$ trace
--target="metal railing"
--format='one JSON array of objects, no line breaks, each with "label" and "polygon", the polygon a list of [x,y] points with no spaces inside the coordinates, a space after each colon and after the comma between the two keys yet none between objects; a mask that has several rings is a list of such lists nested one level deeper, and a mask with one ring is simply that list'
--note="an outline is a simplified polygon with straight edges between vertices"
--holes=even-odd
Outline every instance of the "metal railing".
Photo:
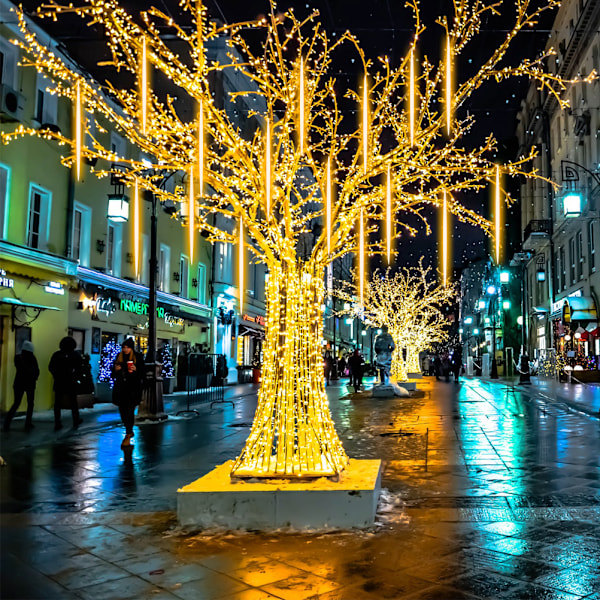
[{"label": "metal railing", "polygon": [[524,241],[528,239],[532,234],[550,234],[550,229],[551,223],[549,219],[544,219],[542,220],[531,220],[525,228],[523,237]]},{"label": "metal railing", "polygon": [[233,402],[224,399],[224,381],[227,371],[226,357],[218,354],[208,354],[192,353],[187,356],[184,366],[186,370],[185,374],[178,373],[185,376],[187,399],[187,409],[179,411],[178,415],[184,413],[199,413],[190,407],[193,404],[210,404],[230,402],[233,406]]}]

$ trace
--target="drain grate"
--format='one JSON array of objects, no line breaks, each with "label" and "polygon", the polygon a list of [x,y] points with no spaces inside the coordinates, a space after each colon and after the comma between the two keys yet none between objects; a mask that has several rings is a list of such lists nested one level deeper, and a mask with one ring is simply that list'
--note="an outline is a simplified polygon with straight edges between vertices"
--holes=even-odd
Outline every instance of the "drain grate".
[{"label": "drain grate", "polygon": [[251,423],[247,423],[243,422],[241,423],[232,423],[228,424],[228,427],[247,428],[249,428],[253,425]]}]

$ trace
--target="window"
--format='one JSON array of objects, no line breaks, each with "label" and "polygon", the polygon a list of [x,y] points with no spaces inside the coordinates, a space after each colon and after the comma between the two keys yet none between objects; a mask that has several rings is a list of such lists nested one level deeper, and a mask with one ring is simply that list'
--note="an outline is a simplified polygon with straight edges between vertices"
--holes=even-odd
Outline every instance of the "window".
[{"label": "window", "polygon": [[570,267],[570,276],[569,281],[572,286],[576,281],[576,266],[575,243],[575,238],[571,238],[569,242]]},{"label": "window", "polygon": [[206,304],[206,268],[204,264],[198,264],[197,285],[197,301],[203,304]]},{"label": "window", "polygon": [[33,248],[45,250],[47,249],[49,230],[51,196],[49,192],[35,185],[31,185],[29,199],[29,214],[27,236],[27,245]]},{"label": "window", "polygon": [[83,266],[90,266],[91,219],[92,213],[91,209],[75,201],[73,215],[72,235],[71,258],[77,261]]},{"label": "window", "polygon": [[577,266],[576,264],[577,270],[577,279],[580,280],[583,278],[583,237],[581,231],[577,233],[576,254]]},{"label": "window", "polygon": [[217,254],[216,277],[217,281],[226,283],[231,281],[232,256],[231,253],[231,245],[223,242],[218,242],[216,246]]},{"label": "window", "polygon": [[5,39],[0,39],[0,83],[9,86],[15,90],[17,86],[17,73],[18,53],[17,48],[10,43]]},{"label": "window", "polygon": [[123,158],[127,158],[126,153],[126,144],[125,139],[115,132],[111,132],[110,141],[111,139],[111,151],[115,153],[119,157]]},{"label": "window", "polygon": [[107,232],[106,253],[106,269],[108,273],[116,277],[120,277],[121,269],[122,230],[120,223],[109,223]]},{"label": "window", "polygon": [[590,274],[591,273],[595,272],[596,268],[595,259],[595,249],[594,226],[594,222],[590,221],[588,224],[588,243],[589,265]]},{"label": "window", "polygon": [[36,100],[34,118],[40,125],[51,124],[56,124],[57,120],[57,104],[58,98],[56,94],[50,94],[47,90],[52,84],[51,80],[38,73],[36,88]]},{"label": "window", "polygon": [[3,239],[7,239],[8,235],[9,198],[9,191],[10,169],[6,166],[0,163],[0,235]]},{"label": "window", "polygon": [[560,272],[559,270],[560,282],[559,289],[566,289],[567,285],[566,284],[566,255],[564,247],[560,247],[559,251],[560,259]]},{"label": "window", "polygon": [[170,247],[161,243],[160,246],[158,268],[159,268],[157,286],[162,291],[168,293],[169,291],[170,256]]},{"label": "window", "polygon": [[183,299],[188,297],[189,284],[188,280],[189,274],[189,261],[187,257],[182,254],[180,258],[179,281],[179,294]]}]

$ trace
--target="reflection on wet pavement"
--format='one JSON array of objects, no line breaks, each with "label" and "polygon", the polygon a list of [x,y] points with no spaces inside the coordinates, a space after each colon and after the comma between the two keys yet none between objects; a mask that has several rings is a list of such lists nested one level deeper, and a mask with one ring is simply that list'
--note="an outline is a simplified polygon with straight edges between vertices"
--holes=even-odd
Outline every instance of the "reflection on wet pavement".
[{"label": "reflection on wet pavement", "polygon": [[412,600],[478,598],[505,599],[600,599],[600,441],[598,420],[557,403],[544,402],[536,390],[513,389],[504,383],[467,380],[460,385],[424,381],[414,399],[373,400],[365,394],[347,395],[345,386],[329,386],[332,411],[346,449],[352,457],[384,459],[384,489],[377,524],[370,530],[298,534],[291,532],[267,533],[185,532],[178,529],[175,517],[175,490],[237,454],[245,441],[255,404],[255,396],[211,411],[205,408],[198,419],[178,419],[137,428],[134,447],[125,456],[120,448],[121,429],[102,421],[82,432],[26,447],[12,438],[3,438],[3,452],[10,465],[2,470],[2,598],[175,598],[253,600],[268,598],[291,599],[357,599],[404,598]]}]

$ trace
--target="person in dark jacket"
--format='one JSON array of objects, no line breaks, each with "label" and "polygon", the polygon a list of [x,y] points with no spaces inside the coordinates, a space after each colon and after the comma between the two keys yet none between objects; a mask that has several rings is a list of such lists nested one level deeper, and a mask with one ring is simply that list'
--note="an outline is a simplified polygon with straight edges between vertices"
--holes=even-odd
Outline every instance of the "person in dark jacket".
[{"label": "person in dark jacket", "polygon": [[326,383],[327,387],[333,374],[334,364],[334,360],[329,350],[326,350],[324,358],[324,370]]},{"label": "person in dark jacket", "polygon": [[355,389],[355,392],[359,392],[362,384],[363,370],[364,360],[360,353],[358,349],[356,349],[349,359],[349,365],[351,373],[351,385],[353,385]]},{"label": "person in dark jacket", "polygon": [[81,372],[81,357],[76,351],[76,340],[68,335],[59,342],[59,350],[52,355],[48,368],[54,378],[54,383],[53,387],[55,394],[54,411],[55,431],[62,429],[61,412],[63,405],[72,411],[73,427],[77,428],[82,422],[80,416],[76,397],[77,393],[78,377]]},{"label": "person in dark jacket", "polygon": [[144,361],[142,355],[135,352],[135,343],[133,339],[129,338],[122,343],[121,351],[117,356],[113,365],[113,375],[115,382],[113,389],[113,403],[118,406],[121,418],[125,427],[125,436],[120,447],[125,448],[131,445],[131,440],[134,436],[133,427],[135,419],[135,410],[141,401],[144,375]]},{"label": "person in dark jacket", "polygon": [[34,345],[29,341],[24,341],[20,354],[15,355],[14,362],[16,369],[16,375],[13,383],[14,397],[14,402],[7,414],[4,423],[4,430],[9,431],[11,422],[20,405],[24,394],[26,395],[27,403],[27,408],[25,426],[26,432],[33,428],[32,418],[36,383],[40,373],[37,361],[34,352]]}]

